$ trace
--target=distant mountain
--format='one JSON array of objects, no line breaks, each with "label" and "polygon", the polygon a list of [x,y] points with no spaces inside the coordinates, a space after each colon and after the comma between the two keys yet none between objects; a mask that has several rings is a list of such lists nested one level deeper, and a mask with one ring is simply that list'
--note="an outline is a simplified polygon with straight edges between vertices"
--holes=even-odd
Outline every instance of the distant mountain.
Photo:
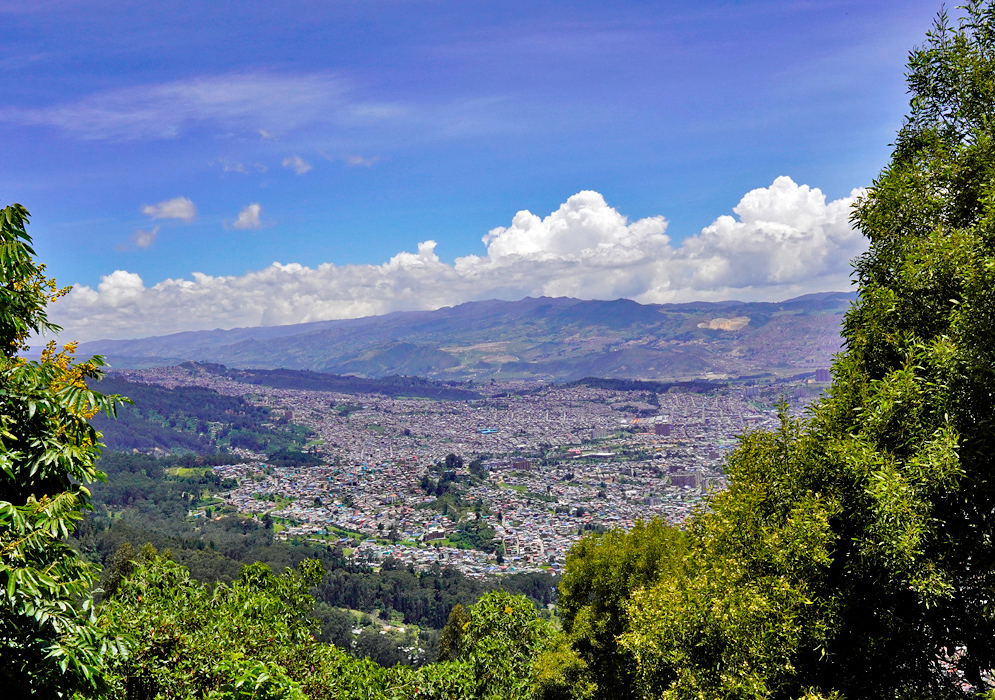
[{"label": "distant mountain", "polygon": [[365,377],[396,375],[422,376],[441,380],[534,378],[567,381],[589,376],[658,380],[711,376],[738,376],[770,372],[781,374],[827,367],[840,347],[840,326],[844,312],[855,298],[854,293],[820,293],[778,302],[702,302],[644,305],[630,300],[586,301],[569,298],[526,298],[520,301],[481,301],[425,312],[399,312],[380,316],[282,326],[190,332],[135,340],[99,341],[82,344],[82,354],[104,354],[115,368],[138,368],[192,361],[219,363],[231,368],[292,369]]}]

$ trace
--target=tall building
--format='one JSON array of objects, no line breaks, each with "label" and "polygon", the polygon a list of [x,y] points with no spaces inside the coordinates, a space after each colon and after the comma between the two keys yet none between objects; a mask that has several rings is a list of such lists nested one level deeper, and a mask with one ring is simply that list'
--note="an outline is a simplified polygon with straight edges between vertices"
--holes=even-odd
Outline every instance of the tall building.
[{"label": "tall building", "polygon": [[700,474],[697,472],[686,473],[672,474],[670,477],[670,483],[672,486],[689,488],[700,488]]}]

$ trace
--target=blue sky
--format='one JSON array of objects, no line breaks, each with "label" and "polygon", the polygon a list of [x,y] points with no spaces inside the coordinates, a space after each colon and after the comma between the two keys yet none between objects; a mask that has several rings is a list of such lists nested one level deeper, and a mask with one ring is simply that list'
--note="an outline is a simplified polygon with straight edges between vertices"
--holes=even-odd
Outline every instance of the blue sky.
[{"label": "blue sky", "polygon": [[[846,285],[837,256],[859,252],[860,244],[841,229],[839,210],[819,210],[819,188],[826,204],[846,201],[880,171],[907,104],[902,73],[908,50],[921,41],[939,5],[921,1],[677,2],[92,2],[0,1],[2,75],[0,203],[20,202],[29,208],[39,255],[61,282],[81,285],[55,315],[74,333],[126,337],[193,328],[291,322],[451,304],[473,298],[550,293],[660,301],[718,297],[763,298]],[[734,269],[742,251],[763,256],[800,236],[809,242],[783,261],[752,277]],[[512,223],[522,209],[537,215],[538,225]],[[156,286],[169,279],[184,281],[170,290]],[[164,308],[189,310],[166,319]]]}]

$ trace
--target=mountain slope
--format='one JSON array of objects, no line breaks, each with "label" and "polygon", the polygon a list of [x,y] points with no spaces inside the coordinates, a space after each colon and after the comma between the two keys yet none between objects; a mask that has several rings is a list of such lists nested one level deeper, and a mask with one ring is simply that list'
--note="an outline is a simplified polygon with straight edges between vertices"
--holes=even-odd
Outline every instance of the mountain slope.
[{"label": "mountain slope", "polygon": [[651,379],[683,378],[713,374],[731,375],[808,370],[827,366],[840,345],[839,329],[843,314],[856,295],[846,293],[822,293],[779,302],[699,302],[647,306],[630,300],[588,301],[566,298],[527,298],[517,302],[481,301],[426,312],[399,312],[381,316],[274,327],[189,332],[136,340],[91,342],[81,346],[82,353],[105,354],[116,367],[174,364],[184,360],[214,362],[237,368],[286,368],[375,377],[397,374],[426,376],[441,379],[535,378],[569,380],[589,375]]}]

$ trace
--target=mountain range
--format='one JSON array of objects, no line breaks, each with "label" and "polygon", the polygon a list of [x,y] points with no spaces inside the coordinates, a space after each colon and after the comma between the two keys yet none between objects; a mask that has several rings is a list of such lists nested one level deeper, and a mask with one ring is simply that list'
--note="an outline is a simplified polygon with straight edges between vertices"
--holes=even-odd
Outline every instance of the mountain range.
[{"label": "mountain range", "polygon": [[802,296],[780,302],[697,302],[673,304],[641,304],[631,300],[597,301],[545,297],[508,301],[477,301],[431,311],[397,312],[379,316],[280,326],[187,332],[132,340],[100,340],[81,345],[82,354],[103,354],[115,368],[135,368],[173,365],[186,361],[219,363],[233,368],[285,368],[367,377],[398,375],[419,376],[442,380],[531,379],[567,381],[589,376],[658,380],[738,377],[769,373],[784,375],[828,367],[841,344],[840,328],[843,315],[856,296],[852,293],[830,292]]}]

